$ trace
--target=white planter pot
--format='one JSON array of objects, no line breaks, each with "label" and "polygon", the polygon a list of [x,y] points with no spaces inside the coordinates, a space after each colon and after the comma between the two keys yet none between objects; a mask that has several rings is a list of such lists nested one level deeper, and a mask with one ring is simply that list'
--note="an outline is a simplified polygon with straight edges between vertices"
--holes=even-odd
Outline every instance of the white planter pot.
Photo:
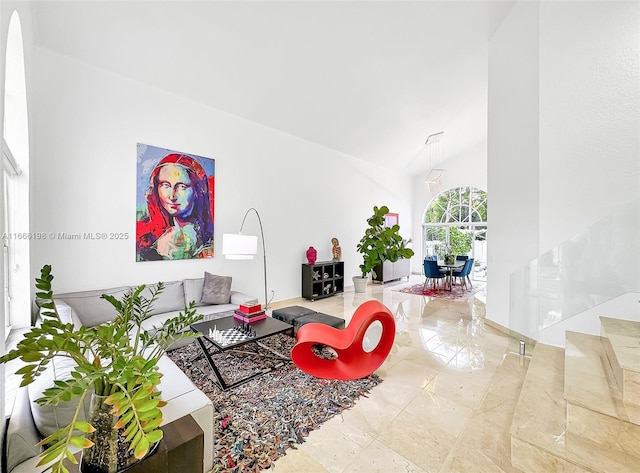
[{"label": "white planter pot", "polygon": [[357,276],[353,276],[352,278],[354,285],[354,291],[357,293],[362,293],[366,292],[366,290],[369,278],[365,276],[365,278]]}]

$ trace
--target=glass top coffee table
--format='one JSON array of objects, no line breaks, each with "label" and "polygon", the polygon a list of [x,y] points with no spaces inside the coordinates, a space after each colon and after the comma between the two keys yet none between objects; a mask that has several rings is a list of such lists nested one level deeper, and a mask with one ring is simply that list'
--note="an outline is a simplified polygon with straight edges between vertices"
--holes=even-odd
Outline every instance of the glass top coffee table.
[{"label": "glass top coffee table", "polygon": [[[247,382],[256,377],[271,371],[272,369],[262,370],[232,383],[227,383],[223,378],[211,355],[210,350],[205,344],[206,343],[217,351],[213,354],[226,351],[236,350],[243,345],[254,342],[263,348],[268,350],[284,361],[291,361],[289,357],[283,355],[258,341],[278,334],[293,331],[293,326],[279,320],[268,317],[259,321],[244,325],[250,329],[243,332],[236,329],[244,326],[232,316],[196,323],[189,327],[195,332],[199,332],[203,335],[196,338],[202,352],[215,376],[217,383],[222,390],[230,389]],[[241,353],[258,355],[257,353],[243,352]]]}]

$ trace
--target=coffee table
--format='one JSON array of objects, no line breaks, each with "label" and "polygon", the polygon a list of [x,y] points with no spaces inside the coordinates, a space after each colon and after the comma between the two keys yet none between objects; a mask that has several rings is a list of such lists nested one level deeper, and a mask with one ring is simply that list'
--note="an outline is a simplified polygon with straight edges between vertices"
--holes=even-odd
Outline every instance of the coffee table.
[{"label": "coffee table", "polygon": [[[283,355],[258,341],[278,334],[293,330],[293,326],[271,317],[249,324],[256,335],[249,337],[229,337],[224,340],[217,340],[209,335],[211,329],[226,333],[232,333],[227,331],[241,325],[232,315],[222,318],[196,323],[189,327],[195,332],[199,332],[203,335],[196,338],[202,352],[215,376],[217,383],[222,390],[227,390],[247,382],[256,377],[271,371],[271,369],[262,370],[232,383],[227,383],[223,378],[213,359],[209,350],[205,344],[206,342],[218,352],[235,351],[244,344],[254,342],[271,352],[283,361],[291,361],[289,357]],[[240,353],[260,356],[256,353],[244,351]]]}]

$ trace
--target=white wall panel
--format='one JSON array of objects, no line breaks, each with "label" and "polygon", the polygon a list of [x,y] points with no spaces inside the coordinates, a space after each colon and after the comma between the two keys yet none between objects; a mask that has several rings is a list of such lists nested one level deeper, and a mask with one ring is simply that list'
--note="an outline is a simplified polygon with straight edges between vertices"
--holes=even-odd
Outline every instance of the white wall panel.
[{"label": "white wall panel", "polygon": [[[221,234],[238,231],[245,211],[254,206],[261,213],[267,247],[269,291],[274,290],[276,300],[300,296],[302,262],[306,249],[312,245],[318,250],[318,259],[331,259],[331,237],[339,238],[348,279],[357,272],[359,261],[354,250],[374,206],[385,204],[402,215],[410,215],[410,180],[388,168],[377,167],[326,148],[118,76],[40,48],[37,52],[37,106],[34,175],[34,230],[49,232],[129,232],[130,238],[124,241],[48,240],[34,243],[34,269],[46,263],[53,264],[57,292],[203,276],[204,271],[234,276],[233,288],[259,296],[263,293],[262,258],[247,262],[227,261],[221,255]],[[215,259],[135,263],[135,216],[136,146],[139,142],[216,159],[215,236]],[[258,233],[257,221],[252,213],[248,218],[243,233]]]}]

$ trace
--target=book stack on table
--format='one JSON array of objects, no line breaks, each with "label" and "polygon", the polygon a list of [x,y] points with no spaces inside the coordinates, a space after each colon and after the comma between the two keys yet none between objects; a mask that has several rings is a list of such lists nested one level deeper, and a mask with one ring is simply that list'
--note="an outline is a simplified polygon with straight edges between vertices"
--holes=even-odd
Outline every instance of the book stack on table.
[{"label": "book stack on table", "polygon": [[266,314],[265,310],[263,310],[261,305],[257,301],[254,303],[249,302],[244,304],[239,305],[238,309],[234,310],[234,318],[238,321],[245,323],[250,323],[265,319],[266,318]]}]

